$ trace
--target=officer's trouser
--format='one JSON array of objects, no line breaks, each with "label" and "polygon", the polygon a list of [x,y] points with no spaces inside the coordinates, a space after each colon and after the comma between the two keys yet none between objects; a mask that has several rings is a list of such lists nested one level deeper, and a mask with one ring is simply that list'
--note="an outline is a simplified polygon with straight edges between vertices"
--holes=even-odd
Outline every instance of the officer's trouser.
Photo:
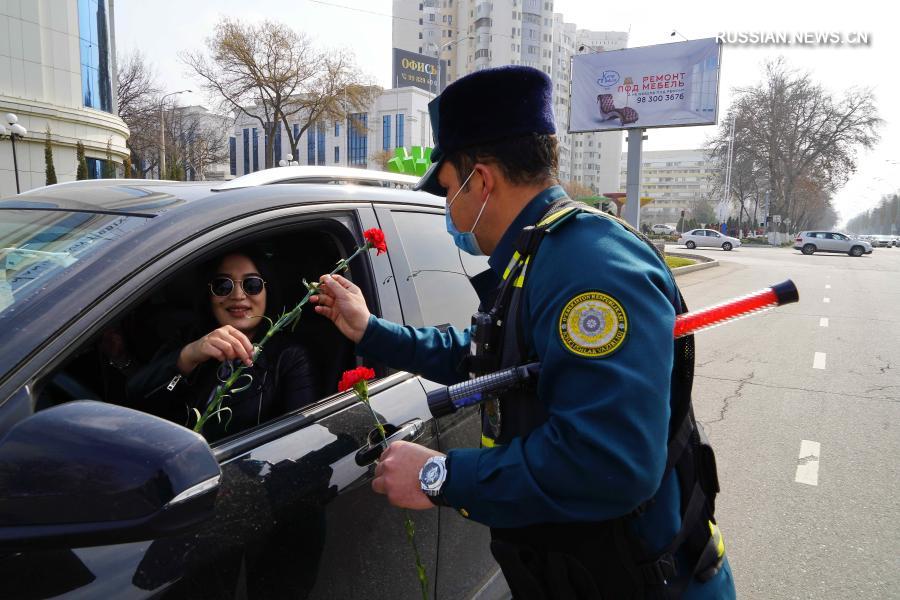
[{"label": "officer's trouser", "polygon": [[535,526],[517,529],[492,529],[491,551],[502,569],[515,600],[597,600],[605,598],[620,599],[653,597],[655,593],[645,588],[637,571],[630,542],[625,538],[624,524],[613,521],[609,523]]}]

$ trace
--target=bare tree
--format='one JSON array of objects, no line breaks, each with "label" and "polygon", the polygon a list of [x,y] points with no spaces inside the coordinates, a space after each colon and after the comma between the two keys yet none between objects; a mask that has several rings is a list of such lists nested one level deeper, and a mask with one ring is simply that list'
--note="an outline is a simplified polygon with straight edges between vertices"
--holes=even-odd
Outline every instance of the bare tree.
[{"label": "bare tree", "polygon": [[389,171],[389,166],[388,162],[395,157],[395,152],[392,150],[380,150],[374,154],[373,159],[373,163],[379,167],[383,171]]},{"label": "bare tree", "polygon": [[233,124],[230,117],[210,113],[199,107],[175,108],[166,118],[166,153],[173,163],[178,163],[186,175],[190,173],[195,180],[207,180],[211,165],[226,163],[229,159],[228,133]]},{"label": "bare tree", "polygon": [[[348,113],[366,109],[380,89],[365,80],[346,52],[324,52],[314,48],[308,38],[283,24],[267,20],[257,24],[248,24],[224,17],[217,25],[212,36],[206,40],[206,52],[181,52],[180,59],[197,75],[207,93],[221,98],[223,107],[258,121],[266,135],[265,168],[273,167],[275,130],[282,123],[286,131],[292,154],[297,157],[298,138],[314,124],[344,119]],[[291,121],[298,124],[296,133],[291,126]]]},{"label": "bare tree", "polygon": [[[734,164],[751,164],[750,174],[761,170],[766,188],[771,192],[772,212],[791,218],[792,224],[809,223],[820,219],[830,206],[830,197],[856,169],[856,156],[859,149],[871,149],[878,141],[878,129],[881,125],[871,89],[849,89],[838,100],[812,80],[810,74],[790,69],[782,58],[765,64],[765,81],[753,87],[739,88],[728,118],[724,119],[717,134],[709,145],[709,152],[721,160],[730,139],[731,119],[735,117]],[[810,185],[818,190],[819,201],[810,201]],[[819,211],[820,214],[805,214],[809,211]],[[719,176],[724,179],[724,168]],[[736,193],[733,185],[730,194]]]},{"label": "bare tree", "polygon": [[132,155],[132,164],[136,177],[144,177],[157,166],[159,157],[160,97],[161,90],[152,65],[148,63],[139,50],[117,58],[117,82],[119,115],[128,126],[130,131],[127,145]]},{"label": "bare tree", "polygon": [[560,183],[569,197],[576,200],[582,198],[596,196],[593,190],[588,186],[573,180],[569,180],[565,181],[561,181]]}]

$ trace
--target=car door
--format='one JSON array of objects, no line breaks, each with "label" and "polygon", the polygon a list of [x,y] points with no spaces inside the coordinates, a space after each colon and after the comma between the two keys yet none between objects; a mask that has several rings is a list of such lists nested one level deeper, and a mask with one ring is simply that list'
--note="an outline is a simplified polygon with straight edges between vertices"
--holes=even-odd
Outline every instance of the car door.
[{"label": "car door", "polygon": [[[393,253],[392,263],[406,323],[415,326],[454,327],[461,330],[468,327],[479,301],[468,279],[488,268],[486,257],[473,257],[458,250],[447,233],[443,210],[398,206],[377,207],[378,219],[389,241],[389,247],[402,248],[402,254]],[[442,508],[440,512],[440,535],[437,597],[444,599],[471,598],[480,592],[483,599],[508,597],[508,588],[489,549],[490,535],[487,527],[465,519],[452,509]],[[479,447],[481,436],[479,407],[470,407],[437,420],[439,433],[439,447],[445,452],[452,448]],[[422,379],[427,391],[441,387],[438,383]]]},{"label": "car door", "polygon": [[[372,445],[374,426],[371,412],[350,393],[332,394],[308,406],[213,444],[223,474],[214,517],[193,532],[168,538],[120,545],[0,555],[5,597],[138,598],[392,598],[421,595],[413,553],[407,541],[403,511],[390,507],[384,498],[370,491],[374,459],[381,450]],[[343,231],[348,254],[361,239],[361,231],[378,225],[370,204],[348,203],[314,208],[287,208],[228,222],[211,233],[175,249],[105,297],[32,360],[34,378],[17,394],[27,398],[65,357],[148,288],[200,253],[213,252],[217,244],[314,219]],[[390,430],[398,430],[398,437],[437,448],[437,440],[421,383],[408,373],[392,373],[371,384],[371,406]],[[356,260],[351,276],[366,291],[371,308],[387,318],[401,319],[400,306],[388,255],[366,254],[363,261]],[[416,543],[433,592],[436,576],[438,511],[415,513]],[[134,252],[156,253],[151,240],[135,240]]]},{"label": "car door", "polygon": [[839,233],[831,233],[827,235],[829,235],[831,243],[833,244],[833,250],[837,252],[849,252],[851,245],[851,240],[847,237]]}]

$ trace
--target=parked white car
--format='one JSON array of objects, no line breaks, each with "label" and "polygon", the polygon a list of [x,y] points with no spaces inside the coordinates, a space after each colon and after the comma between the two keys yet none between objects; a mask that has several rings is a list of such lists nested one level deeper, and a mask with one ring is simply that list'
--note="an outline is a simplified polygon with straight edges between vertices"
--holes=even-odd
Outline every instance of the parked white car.
[{"label": "parked white car", "polygon": [[685,245],[689,249],[693,249],[699,247],[717,247],[723,250],[729,251],[742,245],[739,239],[725,235],[713,230],[707,229],[696,229],[684,233],[679,239],[677,243]]},{"label": "parked white car", "polygon": [[861,238],[852,238],[846,234],[838,232],[818,231],[801,231],[794,240],[794,248],[799,250],[806,255],[810,255],[816,252],[827,252],[846,253],[855,257],[872,253],[873,245]]},{"label": "parked white car", "polygon": [[673,234],[677,231],[675,227],[667,224],[655,224],[650,227],[652,233],[656,234],[665,235]]}]

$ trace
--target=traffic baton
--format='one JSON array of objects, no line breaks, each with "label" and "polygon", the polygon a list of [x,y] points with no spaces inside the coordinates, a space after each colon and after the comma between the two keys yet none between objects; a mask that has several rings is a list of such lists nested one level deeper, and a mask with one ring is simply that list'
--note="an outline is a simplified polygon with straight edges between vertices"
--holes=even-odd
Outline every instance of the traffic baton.
[{"label": "traffic baton", "polygon": [[[674,339],[679,338],[779,306],[799,301],[799,292],[791,279],[768,288],[705,308],[675,316]],[[436,389],[427,394],[429,408],[433,416],[438,417],[453,413],[460,408],[482,403],[493,395],[538,377],[541,365],[535,362],[494,372],[453,385]]]}]

